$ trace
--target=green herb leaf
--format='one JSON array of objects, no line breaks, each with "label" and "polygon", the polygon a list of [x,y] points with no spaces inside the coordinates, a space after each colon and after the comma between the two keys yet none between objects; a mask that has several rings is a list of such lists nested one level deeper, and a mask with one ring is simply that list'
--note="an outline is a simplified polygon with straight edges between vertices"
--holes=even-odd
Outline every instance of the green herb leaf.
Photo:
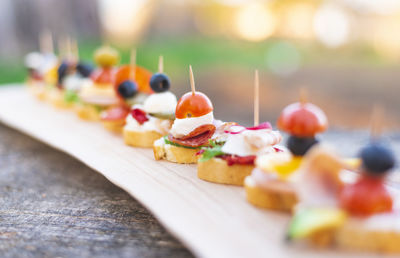
[{"label": "green herb leaf", "polygon": [[224,146],[220,144],[216,144],[211,147],[205,147],[201,149],[205,151],[202,154],[202,155],[198,161],[200,162],[204,162],[209,160],[217,156],[219,156],[225,154],[222,150],[222,146]]},{"label": "green herb leaf", "polygon": [[69,90],[67,90],[64,95],[64,100],[68,103],[75,103],[79,102],[79,97],[77,93],[73,91]]}]

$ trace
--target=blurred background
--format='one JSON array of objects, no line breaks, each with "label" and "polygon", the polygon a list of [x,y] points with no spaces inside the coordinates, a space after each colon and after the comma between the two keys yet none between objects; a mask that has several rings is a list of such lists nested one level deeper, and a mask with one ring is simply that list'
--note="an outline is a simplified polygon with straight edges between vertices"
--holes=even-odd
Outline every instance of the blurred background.
[{"label": "blurred background", "polygon": [[130,48],[137,48],[137,64],[156,72],[159,55],[164,55],[164,70],[171,78],[173,92],[179,96],[189,90],[188,64],[193,66],[197,89],[207,94],[213,101],[217,118],[251,124],[253,99],[254,69],[260,69],[260,81],[261,120],[275,120],[284,106],[298,99],[300,87],[308,89],[308,99],[325,110],[334,128],[366,128],[369,124],[371,110],[374,103],[379,103],[385,107],[385,126],[395,130],[400,124],[400,82],[400,0],[267,0],[263,1],[249,0],[37,0],[0,0],[0,83],[22,82],[26,75],[22,59],[27,52],[39,50],[39,34],[46,29],[53,34],[56,50],[59,39],[68,36],[78,39],[80,59],[91,60],[94,49],[105,42],[119,48],[123,56],[122,62],[128,63]]}]

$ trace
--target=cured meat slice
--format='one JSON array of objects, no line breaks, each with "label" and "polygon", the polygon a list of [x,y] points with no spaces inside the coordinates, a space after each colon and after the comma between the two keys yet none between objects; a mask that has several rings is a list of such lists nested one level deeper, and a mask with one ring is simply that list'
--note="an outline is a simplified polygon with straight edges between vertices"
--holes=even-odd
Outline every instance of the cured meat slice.
[{"label": "cured meat slice", "polygon": [[256,157],[255,155],[245,156],[241,156],[226,154],[222,155],[217,157],[220,158],[226,161],[228,166],[231,166],[236,164],[245,165],[254,165]]},{"label": "cured meat slice", "polygon": [[124,106],[115,106],[102,113],[101,119],[104,120],[109,121],[120,120],[124,120],[129,113],[129,109]]},{"label": "cured meat slice", "polygon": [[199,147],[204,145],[208,143],[208,141],[212,136],[214,133],[216,129],[214,125],[210,124],[206,124],[198,127],[191,132],[187,135],[178,139],[174,137],[170,134],[168,135],[168,139],[172,142],[176,143],[183,146],[192,147]]}]

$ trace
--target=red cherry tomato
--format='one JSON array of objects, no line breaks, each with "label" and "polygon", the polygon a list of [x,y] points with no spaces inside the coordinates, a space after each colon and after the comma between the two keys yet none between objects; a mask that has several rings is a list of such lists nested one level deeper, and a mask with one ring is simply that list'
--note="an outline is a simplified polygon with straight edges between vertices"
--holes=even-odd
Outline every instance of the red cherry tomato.
[{"label": "red cherry tomato", "polygon": [[278,120],[278,126],[281,130],[285,131],[290,134],[299,137],[311,137],[318,133],[325,131],[327,127],[327,120],[326,116],[322,110],[318,107],[310,103],[293,103],[285,108],[282,112]]},{"label": "red cherry tomato", "polygon": [[382,212],[388,212],[392,211],[393,203],[392,198],[385,187],[382,178],[377,178],[369,176],[362,176],[356,183],[352,184],[345,185],[342,189],[339,195],[340,206],[350,213],[354,215],[362,216],[366,216]]},{"label": "red cherry tomato", "polygon": [[112,84],[114,80],[115,71],[111,68],[98,68],[100,69],[96,69],[91,76],[91,78],[95,83],[102,84]]},{"label": "red cherry tomato", "polygon": [[204,94],[200,92],[196,92],[193,95],[192,92],[188,92],[181,97],[177,104],[175,114],[177,118],[181,119],[191,117],[199,117],[207,114],[212,111],[213,111],[213,107],[211,102],[209,98]]},{"label": "red cherry tomato", "polygon": [[[149,94],[153,93],[153,92],[150,86],[150,81],[152,74],[152,73],[145,69],[141,67],[136,66],[135,76],[135,80],[133,80],[137,83],[139,91],[140,92]],[[114,86],[118,88],[119,84],[126,80],[130,80],[131,78],[131,67],[128,65],[124,65],[119,68],[116,73],[115,78]]]}]

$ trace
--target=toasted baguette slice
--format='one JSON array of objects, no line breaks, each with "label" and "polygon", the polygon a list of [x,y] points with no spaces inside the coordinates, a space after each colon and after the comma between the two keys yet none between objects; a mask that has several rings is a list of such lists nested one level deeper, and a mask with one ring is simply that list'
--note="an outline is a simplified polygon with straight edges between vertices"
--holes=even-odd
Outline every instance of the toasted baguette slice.
[{"label": "toasted baguette slice", "polygon": [[41,86],[31,85],[28,84],[29,91],[40,100],[43,101],[45,101],[47,97],[47,93],[45,87]]},{"label": "toasted baguette slice", "polygon": [[99,121],[100,119],[100,113],[98,109],[95,108],[97,107],[87,104],[78,104],[75,106],[75,110],[79,118],[90,121]]},{"label": "toasted baguette slice", "polygon": [[200,149],[192,149],[180,147],[168,144],[166,144],[163,138],[161,138],[156,141],[155,141],[153,146],[154,156],[156,160],[159,160],[164,159],[169,161],[172,162],[183,164],[193,164],[197,163],[198,158],[197,153]]},{"label": "toasted baguette slice", "polygon": [[117,133],[119,134],[123,132],[123,128],[125,124],[125,119],[121,119],[117,120],[101,120],[102,123],[104,127],[108,130],[112,132]]},{"label": "toasted baguette slice", "polygon": [[271,180],[271,187],[266,188],[258,186],[255,181],[251,176],[246,177],[244,185],[245,185],[246,195],[248,202],[256,206],[261,208],[270,209],[288,212],[291,212],[295,205],[297,204],[298,200],[295,190],[291,184],[283,181],[276,182],[276,185]]},{"label": "toasted baguette slice", "polygon": [[161,138],[163,135],[158,132],[154,131],[135,131],[123,129],[123,136],[125,144],[136,147],[152,148],[155,141]]},{"label": "toasted baguette slice", "polygon": [[66,109],[71,108],[73,107],[73,103],[69,103],[64,100],[64,93],[57,90],[52,90],[52,91],[48,93],[48,101],[55,107],[61,109]]},{"label": "toasted baguette slice", "polygon": [[246,176],[250,175],[252,170],[254,169],[254,165],[244,165],[236,164],[229,167],[225,160],[218,158],[213,158],[209,160],[204,162],[198,162],[197,174],[199,178],[207,181],[216,183],[243,186]]},{"label": "toasted baguette slice", "polygon": [[384,228],[381,230],[377,228],[372,229],[367,227],[366,224],[361,224],[354,220],[350,218],[342,227],[338,228],[335,233],[334,240],[336,246],[342,249],[347,249],[389,254],[400,253],[400,232],[396,226],[394,226],[397,222],[393,220],[393,228],[390,229]]}]

